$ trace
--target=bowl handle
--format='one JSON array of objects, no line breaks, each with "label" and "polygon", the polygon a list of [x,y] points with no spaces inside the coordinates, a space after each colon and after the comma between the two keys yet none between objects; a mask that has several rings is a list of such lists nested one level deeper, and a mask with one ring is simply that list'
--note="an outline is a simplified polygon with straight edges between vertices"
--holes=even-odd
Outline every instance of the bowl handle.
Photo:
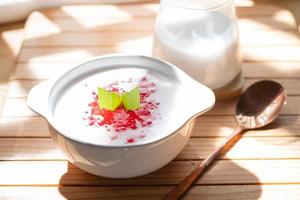
[{"label": "bowl handle", "polygon": [[[214,107],[216,99],[213,91],[207,87],[195,81],[194,80],[192,86],[189,87],[192,88],[194,87],[195,88],[190,91],[196,91],[198,90],[202,92],[200,93],[193,93],[191,97],[190,96],[189,109],[189,113],[193,115],[191,116],[196,116],[204,113],[211,109],[213,107]],[[201,112],[198,111],[200,110]]]},{"label": "bowl handle", "polygon": [[40,83],[32,88],[28,94],[27,97],[27,104],[30,109],[38,114],[43,116],[46,117],[48,104],[48,99],[50,91],[50,83],[49,81],[45,81],[41,83]]}]

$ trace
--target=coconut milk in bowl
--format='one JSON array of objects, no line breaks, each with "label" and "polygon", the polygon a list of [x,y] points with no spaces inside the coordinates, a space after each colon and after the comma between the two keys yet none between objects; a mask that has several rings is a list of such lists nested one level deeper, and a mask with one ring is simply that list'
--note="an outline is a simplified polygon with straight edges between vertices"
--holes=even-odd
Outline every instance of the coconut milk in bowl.
[{"label": "coconut milk in bowl", "polygon": [[[152,142],[158,140],[166,135],[170,131],[169,123],[174,123],[181,118],[176,118],[171,122],[170,117],[179,114],[171,107],[176,106],[176,100],[179,96],[180,89],[177,83],[170,78],[163,76],[156,72],[133,66],[113,69],[90,76],[72,85],[59,100],[56,106],[54,116],[56,121],[62,123],[57,123],[57,127],[63,132],[70,135],[68,136],[84,142],[98,145],[114,147],[115,146],[126,146],[142,144]],[[139,109],[127,110],[121,105],[113,111],[106,109],[100,109],[98,103],[102,97],[97,94],[97,87],[105,88],[108,90],[120,93],[125,92],[135,87],[139,87],[141,104]]]}]

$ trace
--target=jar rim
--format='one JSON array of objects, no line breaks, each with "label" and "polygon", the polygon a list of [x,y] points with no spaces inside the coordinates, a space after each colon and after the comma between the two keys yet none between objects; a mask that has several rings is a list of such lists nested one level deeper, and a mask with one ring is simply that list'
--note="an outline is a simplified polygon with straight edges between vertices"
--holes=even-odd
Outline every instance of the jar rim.
[{"label": "jar rim", "polygon": [[216,10],[221,8],[225,6],[230,3],[234,4],[232,0],[224,0],[217,4],[209,7],[205,7],[204,9],[204,7],[192,6],[184,5],[184,4],[182,1],[181,3],[177,0],[168,0],[166,1],[170,4],[174,4],[173,5],[179,8],[192,10],[207,11]]}]

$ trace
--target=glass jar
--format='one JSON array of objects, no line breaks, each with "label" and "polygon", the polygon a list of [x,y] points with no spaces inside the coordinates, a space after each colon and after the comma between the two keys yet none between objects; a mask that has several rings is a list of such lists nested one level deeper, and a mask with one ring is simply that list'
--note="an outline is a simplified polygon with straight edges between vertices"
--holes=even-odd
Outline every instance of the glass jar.
[{"label": "glass jar", "polygon": [[239,45],[239,37],[235,7],[231,0],[161,0],[160,9],[156,20],[153,51],[153,56],[169,62],[181,68],[192,77],[196,80],[213,89],[221,88],[229,84],[241,75],[241,57]]}]

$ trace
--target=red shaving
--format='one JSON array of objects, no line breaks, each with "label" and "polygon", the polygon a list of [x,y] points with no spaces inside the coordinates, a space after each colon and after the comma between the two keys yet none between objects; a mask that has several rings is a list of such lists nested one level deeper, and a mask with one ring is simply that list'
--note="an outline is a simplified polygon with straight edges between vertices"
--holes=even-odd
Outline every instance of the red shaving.
[{"label": "red shaving", "polygon": [[127,143],[131,143],[135,142],[135,139],[133,138],[128,138],[127,141]]},{"label": "red shaving", "polygon": [[[149,98],[151,95],[156,92],[156,84],[149,81],[147,77],[143,77],[139,82],[141,106],[141,108],[137,110],[133,111],[128,111],[122,106],[118,108],[113,112],[105,109],[98,109],[98,96],[93,92],[92,92],[94,100],[89,104],[90,110],[90,116],[87,118],[89,126],[103,126],[109,131],[121,132],[130,129],[137,129],[141,127],[150,126],[153,122],[151,121],[155,118],[153,115],[153,110],[157,109],[160,103]],[[112,83],[108,87],[109,90],[119,92],[117,91],[122,91],[122,88],[119,88],[117,82]],[[131,143],[135,142],[135,138],[128,138],[126,143]],[[143,134],[138,138],[143,138],[146,136]],[[129,82],[133,81],[130,78],[128,81]]]}]

